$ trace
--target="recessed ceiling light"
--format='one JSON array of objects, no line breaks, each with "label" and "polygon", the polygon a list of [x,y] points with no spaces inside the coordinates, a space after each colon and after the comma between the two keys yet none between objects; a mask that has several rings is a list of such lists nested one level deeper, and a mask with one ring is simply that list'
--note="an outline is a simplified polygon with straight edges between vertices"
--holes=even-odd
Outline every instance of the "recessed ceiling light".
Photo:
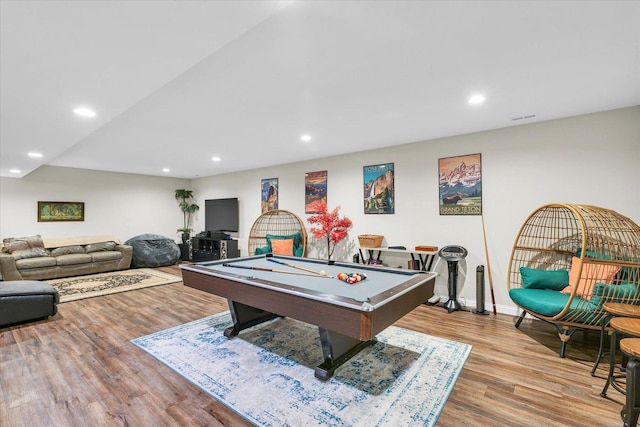
[{"label": "recessed ceiling light", "polygon": [[96,112],[94,110],[84,107],[78,107],[73,110],[76,115],[83,117],[94,117],[96,116]]},{"label": "recessed ceiling light", "polygon": [[40,153],[34,152],[31,152],[27,153],[28,156],[34,158],[41,158],[44,156]]},{"label": "recessed ceiling light", "polygon": [[221,158],[216,156],[214,156],[213,158],[212,156],[212,161],[217,162],[221,161]]},{"label": "recessed ceiling light", "polygon": [[311,135],[307,134],[305,134],[300,137],[300,140],[304,142],[307,142],[311,141],[312,138]]},{"label": "recessed ceiling light", "polygon": [[471,96],[468,101],[469,104],[479,104],[485,101],[485,97],[484,96],[480,94],[476,94],[476,95]]},{"label": "recessed ceiling light", "polygon": [[9,172],[13,174],[17,174],[21,173],[21,170],[17,169],[10,169],[10,171]]},{"label": "recessed ceiling light", "polygon": [[166,173],[170,172],[170,169],[168,168],[163,168],[162,171]]}]

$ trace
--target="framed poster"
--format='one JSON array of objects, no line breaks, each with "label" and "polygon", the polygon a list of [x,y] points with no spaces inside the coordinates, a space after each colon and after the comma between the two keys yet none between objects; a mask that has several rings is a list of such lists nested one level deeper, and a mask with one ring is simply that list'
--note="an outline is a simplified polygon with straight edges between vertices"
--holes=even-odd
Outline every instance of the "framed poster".
[{"label": "framed poster", "polygon": [[439,187],[439,211],[440,215],[482,215],[482,187],[481,164],[481,154],[475,154],[438,159]]},{"label": "framed poster", "polygon": [[72,221],[84,221],[84,202],[62,202],[38,201],[38,222]]},{"label": "framed poster", "polygon": [[327,202],[327,171],[318,171],[312,172],[305,173],[305,214],[317,214],[321,212],[320,208],[321,204],[326,206]]},{"label": "framed poster", "polygon": [[393,214],[395,210],[394,177],[394,163],[388,163],[384,164],[363,166],[364,214]]},{"label": "framed poster", "polygon": [[278,178],[271,178],[267,179],[263,179],[261,187],[261,212],[264,213],[268,211],[278,209]]}]

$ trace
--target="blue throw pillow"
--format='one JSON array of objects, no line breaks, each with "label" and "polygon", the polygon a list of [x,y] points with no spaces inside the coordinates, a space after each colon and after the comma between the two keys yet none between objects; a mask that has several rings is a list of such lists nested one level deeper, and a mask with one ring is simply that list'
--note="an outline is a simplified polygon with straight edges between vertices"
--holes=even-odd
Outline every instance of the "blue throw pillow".
[{"label": "blue throw pillow", "polygon": [[607,302],[621,303],[631,298],[634,298],[638,292],[638,285],[634,283],[624,282],[622,283],[609,284],[601,283],[596,283],[592,295],[590,302],[598,306],[599,306]]},{"label": "blue throw pillow", "polygon": [[526,267],[520,267],[520,271],[522,278],[522,284],[523,288],[532,289],[544,289],[560,291],[569,285],[569,272],[566,270],[546,270],[534,269]]}]

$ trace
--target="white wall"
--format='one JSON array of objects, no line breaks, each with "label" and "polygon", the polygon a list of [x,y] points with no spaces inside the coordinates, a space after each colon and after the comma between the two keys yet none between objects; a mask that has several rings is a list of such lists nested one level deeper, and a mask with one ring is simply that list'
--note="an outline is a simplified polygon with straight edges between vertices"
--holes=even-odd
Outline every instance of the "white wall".
[{"label": "white wall", "polygon": [[[522,223],[531,212],[542,205],[554,202],[591,204],[613,209],[640,223],[640,122],[640,106],[630,108],[403,145],[390,148],[192,180],[185,180],[52,167],[43,167],[21,179],[0,178],[0,237],[39,234],[51,237],[93,234],[115,234],[124,240],[138,234],[155,233],[179,239],[175,230],[182,225],[182,216],[173,195],[175,188],[192,188],[202,209],[196,216],[194,227],[197,231],[204,228],[204,199],[239,197],[241,229],[237,236],[242,254],[247,255],[247,235],[253,222],[260,214],[260,183],[263,178],[279,178],[279,208],[293,211],[306,222],[308,215],[304,214],[304,172],[328,170],[328,203],[330,208],[340,205],[342,214],[353,220],[354,226],[348,242],[341,242],[334,258],[351,260],[359,234],[383,234],[387,244],[411,247],[420,244],[442,246],[456,243],[469,249],[469,257],[461,264],[459,296],[471,306],[475,305],[475,272],[477,265],[487,266],[481,216],[440,216],[438,212],[438,183],[437,166],[439,158],[482,153],[484,217],[497,311],[515,314],[515,308],[507,295],[505,278],[512,245]],[[396,214],[391,215],[364,215],[362,200],[362,166],[389,162],[395,163]],[[37,200],[84,201],[86,209],[85,223],[37,223]],[[435,293],[447,295],[447,263],[439,262],[435,267],[440,274]],[[386,258],[389,265],[406,265],[406,258]],[[491,311],[491,299],[487,280],[486,309]],[[319,253],[312,247],[310,257]]]},{"label": "white wall", "polygon": [[[134,236],[147,233],[158,234],[178,239],[176,230],[183,225],[182,214],[174,197],[175,188],[188,188],[190,181],[182,179],[162,178],[139,175],[45,166],[20,179],[12,178],[0,178],[0,237],[4,238],[37,234],[48,237],[61,237],[87,235],[114,235],[124,241]],[[37,201],[64,201],[85,203],[85,220],[81,222],[37,222]]]},{"label": "white wall", "polygon": [[[310,216],[304,214],[304,172],[328,170],[328,204],[330,208],[340,205],[342,213],[355,223],[348,242],[341,242],[334,258],[351,260],[359,234],[382,234],[389,245],[403,245],[409,248],[421,244],[439,246],[458,244],[468,249],[469,255],[460,267],[458,295],[473,307],[476,301],[476,266],[485,265],[486,272],[485,308],[492,310],[487,268],[490,264],[498,311],[516,313],[506,291],[506,276],[511,249],[520,227],[529,214],[540,206],[555,202],[589,204],[610,208],[640,223],[640,166],[640,107],[625,109],[416,143],[353,154],[194,180],[191,185],[200,199],[239,197],[241,216],[240,246],[246,256],[246,237],[255,218],[260,215],[260,179],[277,177],[279,181],[279,208],[292,211],[305,220]],[[489,264],[486,257],[481,216],[440,216],[438,209],[438,158],[482,153],[483,195],[483,213],[486,230]],[[395,170],[396,214],[391,215],[364,215],[362,197],[362,166],[393,161]],[[442,261],[436,265],[439,276],[436,286],[436,294],[447,295],[447,265]],[[387,258],[389,266],[406,265],[406,258]],[[203,228],[204,215],[199,215],[194,228]],[[317,256],[318,252],[311,249],[309,256]]]}]

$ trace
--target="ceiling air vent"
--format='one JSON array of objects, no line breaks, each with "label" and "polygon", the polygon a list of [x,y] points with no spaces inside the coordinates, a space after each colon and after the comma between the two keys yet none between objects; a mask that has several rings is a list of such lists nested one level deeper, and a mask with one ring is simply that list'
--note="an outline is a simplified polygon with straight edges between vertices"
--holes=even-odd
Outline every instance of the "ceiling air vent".
[{"label": "ceiling air vent", "polygon": [[530,120],[536,118],[536,114],[529,114],[531,115],[527,115],[512,117],[510,120],[513,122],[519,121]]}]

